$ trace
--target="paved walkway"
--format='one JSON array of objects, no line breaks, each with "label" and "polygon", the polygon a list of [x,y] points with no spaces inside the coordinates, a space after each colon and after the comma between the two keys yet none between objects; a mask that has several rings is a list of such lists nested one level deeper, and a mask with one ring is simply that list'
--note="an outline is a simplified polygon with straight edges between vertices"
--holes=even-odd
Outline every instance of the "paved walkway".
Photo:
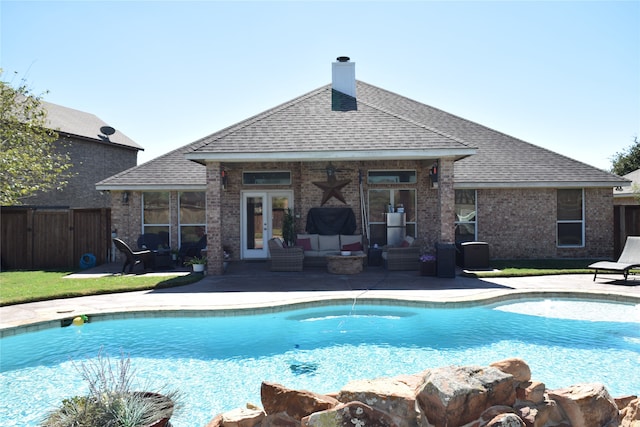
[{"label": "paved walkway", "polygon": [[[27,330],[34,330],[53,326],[61,320],[81,315],[98,316],[122,316],[122,313],[148,315],[162,311],[240,310],[262,310],[292,304],[302,304],[320,300],[345,300],[349,301],[373,299],[411,301],[427,305],[461,306],[477,304],[478,301],[488,303],[515,298],[578,296],[584,298],[603,299],[640,304],[640,277],[631,278],[626,285],[616,275],[606,275],[593,282],[593,275],[569,275],[510,278],[478,279],[458,275],[454,278],[421,277],[415,272],[390,272],[379,267],[366,267],[363,273],[355,275],[331,275],[323,269],[311,269],[298,273],[280,273],[268,271],[266,263],[232,263],[227,273],[221,276],[206,276],[198,283],[172,288],[71,298],[0,307],[0,337]],[[108,274],[119,271],[120,265],[110,264],[84,272],[85,277]]]}]

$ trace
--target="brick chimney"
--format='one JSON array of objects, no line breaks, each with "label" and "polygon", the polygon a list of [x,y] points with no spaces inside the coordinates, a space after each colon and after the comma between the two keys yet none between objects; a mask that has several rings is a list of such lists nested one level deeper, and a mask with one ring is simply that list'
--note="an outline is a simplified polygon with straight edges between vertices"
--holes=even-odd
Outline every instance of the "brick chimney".
[{"label": "brick chimney", "polygon": [[332,63],[332,89],[340,92],[355,98],[356,94],[355,63],[350,61],[350,58],[345,56],[341,56],[337,58],[337,62]]}]

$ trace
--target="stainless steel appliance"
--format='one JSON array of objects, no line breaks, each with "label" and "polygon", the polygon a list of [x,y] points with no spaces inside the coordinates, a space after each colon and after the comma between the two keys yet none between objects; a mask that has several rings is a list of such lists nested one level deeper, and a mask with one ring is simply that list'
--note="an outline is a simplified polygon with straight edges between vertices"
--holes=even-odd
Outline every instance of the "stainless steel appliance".
[{"label": "stainless steel appliance", "polygon": [[406,213],[386,213],[387,237],[387,244],[396,246],[400,244],[406,235]]}]

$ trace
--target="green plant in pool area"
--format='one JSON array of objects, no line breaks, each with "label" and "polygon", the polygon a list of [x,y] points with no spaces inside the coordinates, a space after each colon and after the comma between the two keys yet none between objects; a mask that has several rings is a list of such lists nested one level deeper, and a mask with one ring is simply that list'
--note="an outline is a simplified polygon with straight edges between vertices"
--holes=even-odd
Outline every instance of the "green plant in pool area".
[{"label": "green plant in pool area", "polygon": [[205,257],[194,257],[183,263],[186,265],[191,266],[189,265],[207,264],[207,258]]},{"label": "green plant in pool area", "polygon": [[292,209],[288,207],[284,212],[282,231],[282,235],[284,240],[288,245],[293,246],[295,242],[295,220]]},{"label": "green plant in pool area", "polygon": [[59,408],[47,414],[42,424],[43,427],[94,427],[98,426],[121,427],[143,427],[153,425],[162,420],[167,420],[172,416],[176,400],[180,397],[176,391],[135,391],[134,375],[135,371],[131,369],[130,358],[123,356],[116,362],[109,359],[101,351],[95,361],[88,361],[76,366],[89,387],[89,393],[84,396],[76,396],[63,400]]}]

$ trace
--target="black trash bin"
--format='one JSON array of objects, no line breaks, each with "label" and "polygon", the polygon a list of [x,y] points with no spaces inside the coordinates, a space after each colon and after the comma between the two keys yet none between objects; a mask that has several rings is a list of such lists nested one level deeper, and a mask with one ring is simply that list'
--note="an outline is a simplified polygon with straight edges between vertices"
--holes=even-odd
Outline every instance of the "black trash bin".
[{"label": "black trash bin", "polygon": [[463,264],[463,269],[489,269],[489,247],[487,242],[465,242],[461,244]]},{"label": "black trash bin", "polygon": [[456,260],[456,248],[454,243],[437,243],[436,246],[437,268],[437,276],[441,278],[455,278]]}]

